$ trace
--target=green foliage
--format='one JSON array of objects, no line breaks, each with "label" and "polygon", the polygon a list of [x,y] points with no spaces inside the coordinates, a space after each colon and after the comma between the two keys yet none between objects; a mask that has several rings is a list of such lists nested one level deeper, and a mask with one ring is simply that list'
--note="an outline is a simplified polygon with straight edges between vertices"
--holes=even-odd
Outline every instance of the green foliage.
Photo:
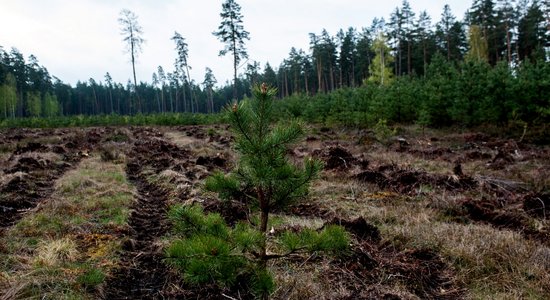
[{"label": "green foliage", "polygon": [[240,194],[240,188],[239,181],[235,177],[230,175],[226,176],[220,172],[216,172],[205,180],[205,188],[206,190],[218,193],[218,194],[221,199],[227,200],[238,197],[236,196]]},{"label": "green foliage", "polygon": [[296,199],[304,196],[307,192],[309,182],[315,178],[321,167],[321,162],[311,159],[306,159],[301,167],[290,164],[286,154],[290,146],[301,138],[304,134],[303,125],[299,120],[288,120],[284,123],[274,124],[273,100],[276,90],[265,87],[256,86],[253,92],[256,98],[235,104],[227,113],[235,136],[235,148],[240,154],[238,166],[230,176],[224,176],[217,174],[207,180],[206,188],[219,194],[222,199],[235,194],[236,180],[242,186],[253,187],[254,192],[248,195],[262,210],[283,206]]},{"label": "green foliage", "polygon": [[[110,114],[131,115],[139,113],[217,112],[229,102],[252,96],[249,87],[257,81],[279,86],[278,98],[290,98],[278,104],[284,110],[275,112],[278,118],[293,116],[331,125],[370,126],[382,118],[395,122],[418,122],[435,126],[461,125],[472,126],[486,122],[507,123],[511,112],[517,109],[525,120],[540,122],[546,106],[524,107],[523,102],[530,104],[548,99],[547,93],[537,100],[523,99],[519,89],[533,94],[529,87],[545,83],[521,81],[516,75],[528,64],[548,64],[550,37],[548,33],[548,5],[542,1],[509,1],[477,0],[472,3],[463,21],[454,16],[449,5],[445,5],[440,19],[433,25],[427,13],[414,13],[407,1],[395,9],[386,23],[383,18],[375,18],[371,25],[359,30],[353,28],[341,29],[333,37],[324,29],[321,34],[310,33],[310,52],[292,47],[288,56],[276,69],[266,63],[263,73],[259,71],[258,62],[250,62],[240,77],[236,71],[248,55],[245,44],[250,35],[244,28],[241,8],[236,0],[226,0],[222,2],[221,22],[214,34],[225,45],[220,53],[233,55],[234,79],[229,83],[215,88],[216,79],[208,67],[201,87],[199,83],[189,81],[189,72],[186,66],[187,47],[180,35],[178,46],[178,66],[175,72],[166,72],[160,66],[151,84],[145,82],[137,84],[135,74],[129,84],[113,82],[111,75],[105,77],[105,85],[94,79],[78,82],[74,87],[64,83],[49,74],[33,55],[24,55],[16,49],[6,52],[0,45],[0,118],[66,115],[97,115]],[[464,60],[475,63],[486,61],[492,69],[505,62],[513,75],[504,92],[498,98],[506,96],[505,105],[485,112],[496,99],[491,96],[492,91],[485,91],[481,106],[473,110],[476,115],[467,120],[460,119],[468,109],[457,107],[468,103],[459,87],[453,87],[456,77],[434,79],[429,73],[447,73],[450,65],[458,75],[462,72]],[[137,21],[137,16],[128,10],[123,10],[119,20],[124,41],[134,66],[134,56],[141,51],[143,33]],[[27,102],[27,93],[38,93],[42,101],[39,115],[35,101]],[[45,101],[48,93],[57,99],[58,109],[46,107],[54,102]],[[415,111],[400,113],[400,105],[409,104]],[[499,85],[498,76],[488,75],[493,88]],[[417,95],[412,102],[400,100],[400,94],[406,96]],[[400,87],[412,88],[402,94]],[[409,77],[414,78],[412,84],[405,84]],[[432,63],[441,58],[446,64]],[[375,89],[380,84],[391,88]],[[369,87],[355,88],[364,83]],[[346,88],[345,93],[337,90],[342,87]],[[468,39],[465,31],[467,27],[470,33]],[[183,80],[183,87],[177,82]]]},{"label": "green foliage", "polygon": [[218,214],[213,213],[205,214],[200,206],[196,205],[190,206],[179,205],[172,208],[169,215],[174,227],[174,232],[182,238],[174,240],[166,250],[166,261],[183,273],[183,279],[192,284],[201,284],[214,283],[224,286],[230,286],[236,283],[238,277],[248,278],[254,291],[260,294],[265,292],[272,293],[274,285],[273,278],[269,272],[257,268],[253,262],[247,258],[246,253],[257,251],[264,240],[264,236],[248,224],[244,223],[239,223],[233,228],[228,227]]},{"label": "green foliage", "polygon": [[340,226],[332,225],[328,225],[321,230],[320,232],[309,229],[305,229],[298,232],[287,231],[281,234],[278,240],[278,242],[284,250],[290,253],[306,249],[312,252],[326,252],[336,254],[342,253],[349,249],[350,237],[348,233]]},{"label": "green foliage", "polygon": [[389,85],[393,78],[393,74],[392,70],[391,65],[394,61],[393,57],[390,53],[390,49],[387,45],[386,38],[382,32],[376,39],[373,44],[372,51],[377,54],[374,58],[369,70],[371,75],[368,79],[368,81],[379,85]]},{"label": "green foliage", "polygon": [[240,249],[244,252],[260,251],[259,247],[262,243],[264,241],[264,237],[261,232],[255,229],[248,224],[240,222],[235,227],[231,233],[231,238]]},{"label": "green foliage", "polygon": [[171,208],[169,212],[169,218],[172,222],[175,231],[183,236],[188,237],[198,234],[205,234],[224,239],[229,236],[229,229],[219,214],[211,214],[205,215],[201,207],[197,205],[190,206],[180,205],[176,205]]},{"label": "green foliage", "polygon": [[46,117],[50,118],[59,115],[60,111],[60,107],[56,96],[49,93],[47,93],[44,97],[43,112],[43,116]]},{"label": "green foliage", "polygon": [[105,279],[105,274],[99,269],[95,268],[91,268],[77,278],[77,282],[83,285],[88,288],[92,288],[97,286],[103,283]]},{"label": "green foliage", "polygon": [[228,176],[217,172],[206,180],[205,188],[210,191],[217,192],[222,199],[244,200],[238,196],[245,194],[251,205],[260,208],[260,221],[257,227],[242,222],[230,229],[218,213],[205,215],[200,206],[176,206],[171,209],[169,215],[176,233],[184,237],[173,242],[166,251],[167,261],[182,272],[185,280],[195,284],[214,282],[225,286],[234,284],[240,275],[249,279],[249,286],[256,296],[265,299],[274,291],[275,285],[273,277],[267,269],[267,261],[274,258],[283,257],[302,250],[330,252],[334,253],[346,249],[349,243],[349,237],[341,227],[328,226],[320,232],[305,230],[297,234],[286,232],[282,234],[279,242],[287,252],[279,255],[267,254],[267,228],[269,213],[275,207],[283,207],[294,200],[307,194],[309,183],[316,177],[322,166],[319,161],[307,157],[301,166],[292,165],[286,155],[291,145],[299,140],[304,133],[302,122],[295,120],[274,124],[273,99],[277,91],[262,84],[253,90],[254,98],[235,103],[227,112],[227,117],[232,127],[235,138],[235,148],[240,155],[237,167]]},{"label": "green foliage", "polygon": [[[175,231],[182,239],[175,240],[166,250],[167,261],[183,273],[184,279],[193,284],[201,284],[214,282],[225,286],[233,284],[246,264],[246,259],[241,255],[242,251],[235,247],[236,243],[230,238],[232,229],[227,226],[219,214],[211,214],[205,215],[201,207],[197,205],[191,206],[177,205],[170,210],[169,216]],[[241,241],[247,238],[242,237],[246,232],[240,229]]]},{"label": "green foliage", "polygon": [[192,284],[216,283],[225,286],[232,285],[236,280],[246,262],[244,258],[237,253],[233,253],[230,243],[222,238],[202,233],[189,238],[174,241],[166,251],[167,261],[172,265],[182,272],[185,280]]},{"label": "green foliage", "polygon": [[265,269],[256,269],[253,275],[251,282],[251,288],[254,294],[258,299],[265,295],[270,295],[275,289],[276,285],[273,276],[269,270]]},{"label": "green foliage", "polygon": [[15,110],[17,102],[17,90],[16,85],[15,78],[10,72],[6,76],[4,84],[0,85],[0,118],[8,118],[8,116],[15,117]]},{"label": "green foliage", "polygon": [[[187,206],[181,205],[176,205],[169,211],[169,218],[173,225],[174,232],[178,238],[172,242],[166,250],[166,262],[182,272],[184,280],[192,284],[203,284],[214,283],[224,286],[230,286],[236,283],[237,278],[247,278],[253,292],[258,296],[271,293],[274,289],[275,285],[272,274],[266,269],[249,258],[257,255],[265,243],[265,235],[247,223],[241,222],[231,229],[217,213],[205,214],[202,208],[198,205]],[[282,256],[305,251],[338,254],[343,253],[349,248],[350,236],[341,226],[329,225],[318,231],[305,229],[299,232],[286,231],[276,238],[276,242],[280,245],[285,252]]]},{"label": "green foliage", "polygon": [[319,251],[330,252],[335,254],[342,253],[349,248],[350,238],[349,234],[345,231],[343,227],[336,225],[328,225],[320,232],[315,236],[313,236],[313,243],[311,243],[310,250],[315,251]]},{"label": "green foliage", "polygon": [[108,115],[84,116],[85,115],[44,118],[33,117],[31,118],[25,118],[5,119],[0,121],[0,128],[11,128],[19,127],[42,128],[77,127],[104,126],[147,126],[156,125],[165,126],[188,125],[208,124],[219,123],[222,117],[218,114],[202,114],[180,113],[171,113],[169,114],[159,114],[143,115],[125,116],[112,114]]},{"label": "green foliage", "polygon": [[385,119],[379,119],[378,121],[373,128],[376,137],[380,142],[384,143],[388,142],[389,138],[395,135],[395,130],[391,128],[387,125],[387,120]]},{"label": "green foliage", "polygon": [[440,127],[456,125],[470,127],[486,124],[506,125],[521,120],[533,125],[543,125],[549,121],[549,116],[545,113],[550,105],[550,62],[542,60],[532,63],[527,61],[516,67],[511,67],[505,62],[498,63],[494,66],[483,60],[473,60],[456,64],[447,60],[441,55],[435,55],[432,61],[427,67],[425,77],[402,76],[394,80],[390,85],[384,86],[369,84],[357,88],[342,89],[326,94],[318,94],[314,96],[302,96],[298,95],[276,102],[275,111],[277,116],[288,119],[294,117],[313,123],[359,127],[376,127],[380,119],[385,120],[389,123],[411,124],[416,123],[426,126]]},{"label": "green foliage", "polygon": [[480,26],[476,25],[471,25],[469,31],[469,40],[470,48],[465,57],[466,61],[488,61],[488,48],[487,39],[482,34]]},{"label": "green foliage", "polygon": [[39,117],[41,114],[41,104],[40,93],[36,92],[28,92],[26,96],[26,100],[27,114],[32,117]]}]

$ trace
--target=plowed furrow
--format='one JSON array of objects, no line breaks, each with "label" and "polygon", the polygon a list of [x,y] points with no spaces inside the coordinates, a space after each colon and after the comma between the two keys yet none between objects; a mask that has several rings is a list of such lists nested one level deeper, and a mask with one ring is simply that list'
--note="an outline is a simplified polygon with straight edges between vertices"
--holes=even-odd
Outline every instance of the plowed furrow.
[{"label": "plowed furrow", "polygon": [[119,266],[114,272],[106,284],[106,299],[164,299],[163,292],[167,283],[167,267],[162,263],[163,255],[162,248],[158,242],[161,237],[167,232],[168,224],[166,219],[167,207],[167,193],[161,188],[152,183],[149,177],[152,168],[157,174],[173,163],[172,155],[176,155],[172,146],[161,140],[149,138],[146,134],[137,133],[135,138],[139,140],[135,144],[127,166],[127,176],[137,188],[138,192],[137,200],[133,206],[128,223],[131,228],[128,241],[124,245]]},{"label": "plowed furrow", "polygon": [[[85,133],[82,138],[72,137],[65,139],[63,143],[55,147],[63,148],[63,153],[59,153],[62,157],[61,160],[53,161],[41,158],[41,154],[31,155],[27,155],[27,152],[39,151],[44,152],[52,151],[56,153],[55,149],[51,149],[42,145],[41,147],[35,146],[34,148],[29,146],[19,147],[13,152],[10,158],[11,167],[7,169],[5,173],[12,178],[4,185],[0,189],[0,231],[5,228],[14,224],[22,217],[22,214],[32,209],[42,202],[50,197],[54,190],[55,181],[61,177],[69,170],[78,164],[85,155],[83,153],[90,151],[97,146],[98,141],[90,141],[87,137],[94,133],[93,130]],[[28,145],[38,145],[40,144],[29,142]]]}]

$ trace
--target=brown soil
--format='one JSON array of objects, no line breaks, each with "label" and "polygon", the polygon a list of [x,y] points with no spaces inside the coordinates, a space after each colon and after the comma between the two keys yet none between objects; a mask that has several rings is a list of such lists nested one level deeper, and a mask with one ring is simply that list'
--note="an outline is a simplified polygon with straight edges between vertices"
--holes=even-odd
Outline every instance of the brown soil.
[{"label": "brown soil", "polygon": [[[53,185],[56,179],[60,178],[64,173],[78,163],[87,153],[98,145],[99,140],[90,137],[100,135],[97,128],[69,134],[66,130],[48,131],[31,131],[27,129],[13,129],[7,133],[5,142],[17,143],[15,149],[7,161],[8,167],[4,172],[7,176],[7,182],[0,182],[0,212],[0,228],[10,226],[20,218],[23,213],[35,207],[50,196],[54,189]],[[47,145],[40,142],[36,142],[32,140],[52,136],[60,137],[57,144]],[[57,159],[55,155],[48,155],[48,153],[60,154],[61,158]],[[24,139],[29,142],[18,142]]]},{"label": "brown soil", "polygon": [[399,169],[395,166],[381,166],[376,170],[367,170],[355,175],[356,179],[362,182],[377,184],[380,188],[392,190],[403,194],[412,193],[422,185],[426,185],[445,190],[466,190],[475,188],[478,184],[473,178],[465,175],[459,176],[431,174],[420,170]]},{"label": "brown soil", "polygon": [[542,194],[532,193],[524,196],[523,199],[523,210],[529,215],[537,218],[546,219],[550,219],[550,193]]},{"label": "brown soil", "polygon": [[354,297],[344,299],[403,299],[400,295],[385,291],[383,287],[389,287],[397,284],[406,286],[410,293],[422,299],[459,299],[463,297],[464,291],[460,284],[454,280],[454,270],[444,262],[439,254],[430,249],[398,249],[381,241],[378,229],[374,226],[366,222],[363,218],[352,220],[334,220],[330,222],[340,224],[354,235],[355,241],[352,248],[352,252],[334,261],[330,270],[325,275],[331,282],[344,282],[346,287]]},{"label": "brown soil", "polygon": [[[127,176],[137,189],[136,201],[131,208],[128,231],[120,233],[125,239],[120,261],[101,288],[103,297],[107,299],[227,299],[224,295],[238,299],[251,299],[246,287],[238,285],[229,290],[211,285],[197,287],[184,284],[178,274],[163,263],[163,236],[170,234],[166,211],[171,203],[201,202],[206,212],[219,212],[230,225],[250,218],[245,196],[239,194],[234,201],[222,202],[211,194],[205,195],[198,191],[207,176],[217,170],[228,171],[235,163],[226,126],[186,126],[166,130],[176,131],[194,144],[204,147],[201,151],[170,142],[161,130],[150,128],[103,128],[42,130],[18,129],[0,131],[0,148],[7,154],[0,157],[0,229],[12,225],[25,213],[51,196],[54,181],[93,151],[107,143],[124,143]],[[365,194],[380,191],[404,196],[402,202],[420,198],[429,201],[439,195],[452,195],[456,201],[452,207],[426,204],[446,217],[449,222],[459,222],[488,224],[498,229],[514,230],[541,245],[549,246],[550,232],[547,224],[550,217],[549,171],[550,149],[496,138],[481,133],[452,135],[419,139],[408,137],[396,147],[366,143],[355,135],[343,136],[328,128],[321,128],[320,133],[300,144],[289,154],[295,159],[311,156],[324,160],[323,180],[349,186],[359,186]],[[467,294],[456,278],[456,272],[435,248],[397,246],[393,244],[365,217],[349,220],[337,214],[346,206],[336,208],[328,207],[343,198],[342,191],[335,191],[334,201],[318,196],[322,200],[295,204],[277,213],[324,220],[328,224],[341,224],[354,236],[351,252],[329,262],[331,268],[320,275],[327,282],[344,286],[353,297],[343,299],[461,299]],[[171,182],[174,188],[152,180],[167,171],[177,174]],[[354,208],[370,200],[358,194]],[[423,161],[432,168],[420,167],[409,161]],[[372,202],[368,205],[386,205]],[[417,197],[428,193],[429,197]]]},{"label": "brown soil", "polygon": [[[132,129],[135,141],[133,149],[128,153],[127,176],[137,188],[138,192],[137,202],[133,205],[129,221],[130,229],[121,254],[121,260],[118,266],[104,286],[106,299],[222,299],[222,294],[231,295],[241,295],[242,299],[252,299],[246,288],[238,285],[231,290],[211,285],[197,287],[185,284],[180,277],[163,262],[164,254],[160,239],[171,229],[167,217],[167,213],[170,191],[164,187],[152,182],[150,176],[161,173],[166,170],[174,170],[185,176],[190,183],[197,184],[205,175],[197,175],[197,166],[205,164],[217,167],[226,161],[221,159],[195,159],[188,150],[183,149],[167,141],[160,132],[149,128]],[[223,203],[218,200],[206,200],[202,202],[206,211],[220,213],[230,225],[248,218],[248,211],[242,203],[234,201]],[[202,136],[200,127],[188,127],[190,135]],[[189,200],[189,192],[179,193],[180,201]]]},{"label": "brown soil", "polygon": [[357,160],[349,151],[345,149],[340,146],[334,146],[327,149],[320,150],[320,149],[313,151],[312,155],[317,157],[321,159],[325,162],[324,167],[327,170],[347,170],[356,164]]},{"label": "brown soil", "polygon": [[[550,230],[547,228],[538,228],[534,226],[530,215],[534,215],[537,217],[544,216],[542,207],[543,199],[549,200],[540,195],[528,195],[521,197],[517,197],[514,199],[502,199],[498,200],[484,198],[480,200],[476,200],[469,198],[462,201],[461,206],[465,209],[453,216],[458,216],[462,214],[474,221],[490,224],[498,228],[515,230],[523,234],[525,237],[537,240],[545,244],[550,245]],[[523,209],[521,206],[521,198],[523,198]]]}]

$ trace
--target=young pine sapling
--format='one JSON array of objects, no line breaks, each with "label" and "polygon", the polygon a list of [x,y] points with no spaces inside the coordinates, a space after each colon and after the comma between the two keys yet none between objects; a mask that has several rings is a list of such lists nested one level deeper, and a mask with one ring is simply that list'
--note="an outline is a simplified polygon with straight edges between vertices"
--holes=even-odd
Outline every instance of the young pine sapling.
[{"label": "young pine sapling", "polygon": [[274,243],[277,253],[268,253],[268,224],[270,212],[274,209],[284,207],[305,196],[308,192],[310,183],[316,178],[322,167],[322,163],[316,159],[306,158],[301,166],[292,164],[287,156],[289,148],[304,135],[304,125],[295,119],[274,124],[273,111],[273,100],[276,90],[264,84],[253,88],[253,99],[234,104],[227,112],[230,124],[235,137],[235,149],[239,156],[237,166],[230,174],[217,173],[207,179],[206,190],[217,192],[221,199],[229,200],[244,193],[247,206],[259,209],[259,221],[256,225],[242,222],[231,228],[224,223],[219,214],[204,215],[200,208],[179,206],[172,210],[171,216],[177,232],[183,233],[186,238],[173,243],[167,251],[168,261],[183,271],[184,277],[195,283],[215,282],[225,285],[232,285],[240,274],[248,275],[250,285],[257,296],[266,300],[274,287],[273,279],[267,269],[267,261],[300,252],[328,252],[337,253],[345,250],[349,245],[349,236],[342,227],[332,225],[326,226],[320,231],[305,229],[299,232],[284,232],[276,237]]}]

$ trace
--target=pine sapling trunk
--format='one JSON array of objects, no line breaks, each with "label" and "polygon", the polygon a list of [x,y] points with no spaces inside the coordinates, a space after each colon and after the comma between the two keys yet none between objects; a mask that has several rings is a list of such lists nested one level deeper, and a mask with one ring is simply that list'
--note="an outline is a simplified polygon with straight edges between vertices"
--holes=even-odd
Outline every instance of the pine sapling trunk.
[{"label": "pine sapling trunk", "polygon": [[266,241],[265,239],[267,231],[269,212],[269,201],[266,197],[265,193],[262,188],[258,188],[258,198],[260,206],[261,214],[260,232],[261,232],[264,238],[260,246],[261,247],[260,252],[260,267],[265,270],[267,263],[267,256]]}]

